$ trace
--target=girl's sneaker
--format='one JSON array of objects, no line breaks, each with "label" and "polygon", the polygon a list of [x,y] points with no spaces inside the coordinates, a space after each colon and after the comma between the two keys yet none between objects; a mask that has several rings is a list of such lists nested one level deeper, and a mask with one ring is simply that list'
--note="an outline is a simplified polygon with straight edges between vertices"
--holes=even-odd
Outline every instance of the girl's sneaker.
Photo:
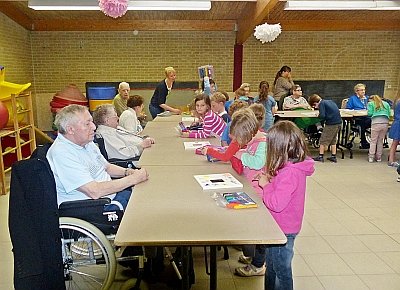
[{"label": "girl's sneaker", "polygon": [[369,163],[373,163],[374,162],[374,158],[373,157],[369,157],[368,160]]},{"label": "girl's sneaker", "polygon": [[243,267],[239,267],[235,269],[235,273],[240,276],[245,277],[258,276],[262,276],[264,275],[266,270],[266,266],[264,264],[262,267],[258,268],[251,264],[250,264]]},{"label": "girl's sneaker", "polygon": [[248,257],[243,255],[244,254],[240,254],[240,255],[238,259],[239,262],[245,264],[250,264],[252,261],[252,257]]},{"label": "girl's sneaker", "polygon": [[397,182],[400,182],[400,175],[397,179]]}]

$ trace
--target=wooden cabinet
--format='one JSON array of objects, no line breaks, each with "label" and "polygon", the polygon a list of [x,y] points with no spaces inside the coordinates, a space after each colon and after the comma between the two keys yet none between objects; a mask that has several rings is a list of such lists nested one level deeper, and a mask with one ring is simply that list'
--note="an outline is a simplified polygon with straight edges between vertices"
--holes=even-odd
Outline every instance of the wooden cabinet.
[{"label": "wooden cabinet", "polygon": [[29,158],[36,147],[35,132],[32,105],[32,101],[31,92],[24,92],[17,95],[12,95],[8,98],[2,99],[1,102],[6,103],[8,102],[9,113],[12,117],[12,124],[9,124],[4,128],[0,130],[0,183],[1,181],[0,194],[4,195],[9,192],[9,182],[11,166],[15,161]]}]

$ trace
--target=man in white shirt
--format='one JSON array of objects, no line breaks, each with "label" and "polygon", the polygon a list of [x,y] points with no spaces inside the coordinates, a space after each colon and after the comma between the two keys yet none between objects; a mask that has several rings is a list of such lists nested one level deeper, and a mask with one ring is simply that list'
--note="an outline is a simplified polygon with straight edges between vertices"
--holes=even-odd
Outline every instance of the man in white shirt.
[{"label": "man in white shirt", "polygon": [[[47,158],[55,178],[58,204],[68,201],[87,199],[97,199],[101,197],[108,197],[113,200],[120,203],[123,208],[125,208],[132,192],[131,187],[148,179],[148,175],[145,169],[136,170],[123,168],[109,163],[101,154],[98,148],[93,142],[95,131],[95,126],[91,115],[86,107],[78,105],[69,105],[58,112],[55,120],[55,124],[58,129],[58,136],[48,151]],[[111,180],[111,177],[121,177],[118,179]]]}]

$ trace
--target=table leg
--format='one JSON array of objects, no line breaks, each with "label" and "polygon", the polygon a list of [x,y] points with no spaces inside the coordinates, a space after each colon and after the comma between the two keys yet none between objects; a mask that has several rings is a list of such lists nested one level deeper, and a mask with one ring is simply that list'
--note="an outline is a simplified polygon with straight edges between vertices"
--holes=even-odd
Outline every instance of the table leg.
[{"label": "table leg", "polygon": [[182,278],[182,285],[181,289],[183,290],[187,290],[190,289],[189,272],[189,253],[188,246],[183,246],[181,247],[182,253],[182,274],[181,272]]},{"label": "table leg", "polygon": [[210,246],[210,290],[216,290],[217,288],[217,260],[216,258],[217,246]]}]

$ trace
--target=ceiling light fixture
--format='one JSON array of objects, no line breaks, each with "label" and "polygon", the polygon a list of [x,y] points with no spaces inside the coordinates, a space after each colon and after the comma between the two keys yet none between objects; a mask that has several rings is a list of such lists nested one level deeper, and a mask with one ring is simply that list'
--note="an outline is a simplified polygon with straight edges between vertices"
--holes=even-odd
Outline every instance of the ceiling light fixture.
[{"label": "ceiling light fixture", "polygon": [[[197,10],[211,10],[211,0],[154,0],[140,1],[130,0],[128,6],[127,10]],[[51,0],[29,0],[27,6],[35,10],[100,10],[99,4],[98,0],[57,0],[59,1]]]},{"label": "ceiling light fixture", "polygon": [[285,3],[285,10],[400,10],[400,1],[390,1],[380,0],[382,1],[370,0],[346,1],[347,0],[326,1],[312,0],[304,1],[290,0]]}]

